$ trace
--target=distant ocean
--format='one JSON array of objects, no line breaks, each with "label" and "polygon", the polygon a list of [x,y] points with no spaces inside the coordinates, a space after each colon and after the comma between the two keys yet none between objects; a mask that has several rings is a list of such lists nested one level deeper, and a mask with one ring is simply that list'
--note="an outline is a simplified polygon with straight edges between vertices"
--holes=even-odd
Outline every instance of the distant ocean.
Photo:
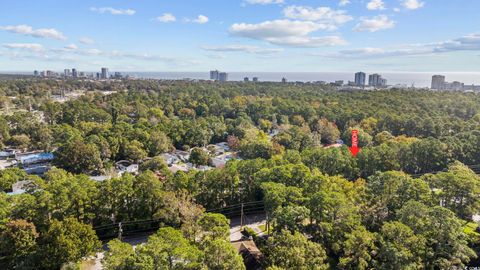
[{"label": "distant ocean", "polygon": [[[244,77],[249,77],[250,81],[254,77],[258,77],[259,81],[280,82],[284,76],[289,81],[297,81],[308,82],[321,81],[332,82],[338,80],[342,80],[346,83],[354,80],[354,73],[340,72],[228,72],[228,79],[231,81],[243,81]],[[380,73],[382,77],[388,80],[388,85],[397,85],[397,84],[410,86],[413,84],[417,87],[429,87],[431,84],[431,79],[432,75],[439,74],[445,75],[448,82],[457,81],[465,83],[465,85],[480,85],[480,72],[443,72],[431,73],[432,72],[403,73],[399,72],[395,73],[388,72]],[[178,80],[183,79],[209,79],[209,72],[130,72],[122,72],[123,75],[130,75],[139,78],[162,79]],[[33,74],[28,72],[0,72],[0,74]],[[116,70],[110,70],[111,73]],[[92,71],[86,71],[88,74]]]}]

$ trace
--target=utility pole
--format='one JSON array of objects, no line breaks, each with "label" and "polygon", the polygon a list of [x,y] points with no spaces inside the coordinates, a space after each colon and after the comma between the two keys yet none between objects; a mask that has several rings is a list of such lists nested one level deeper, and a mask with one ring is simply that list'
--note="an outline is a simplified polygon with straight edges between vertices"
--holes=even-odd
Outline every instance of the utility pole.
[{"label": "utility pole", "polygon": [[269,220],[268,211],[266,214],[266,220],[267,234],[268,236],[270,233],[269,229],[270,227]]},{"label": "utility pole", "polygon": [[118,227],[118,239],[121,240],[122,240],[122,232],[123,234],[122,224],[123,223],[119,222]]},{"label": "utility pole", "polygon": [[245,204],[241,203],[241,218],[240,223],[241,221],[240,226],[240,231],[244,230],[243,229],[243,217],[244,213],[243,209],[244,205]]}]

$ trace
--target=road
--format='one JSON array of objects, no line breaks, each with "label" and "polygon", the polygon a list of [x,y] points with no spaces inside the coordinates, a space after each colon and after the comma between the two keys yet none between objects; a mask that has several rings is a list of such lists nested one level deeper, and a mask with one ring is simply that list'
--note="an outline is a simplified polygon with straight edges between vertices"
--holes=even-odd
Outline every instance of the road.
[{"label": "road", "polygon": [[[242,225],[249,227],[255,231],[258,235],[262,235],[263,233],[259,226],[262,225],[266,224],[266,215],[264,214],[253,214],[251,215],[245,215],[244,218],[244,224]],[[240,240],[242,236],[240,226],[240,217],[235,218],[231,219],[230,228],[230,241],[232,242]]]},{"label": "road", "polygon": [[[262,235],[263,233],[259,226],[266,224],[266,214],[251,214],[249,215],[244,215],[244,226],[247,226],[254,230],[258,235]],[[240,228],[241,222],[240,216],[236,218],[232,218],[230,224],[230,241],[232,242],[240,240],[242,236]],[[103,269],[101,262],[104,256],[104,252],[99,252],[96,257],[89,260],[84,263],[82,269],[87,270],[99,270]],[[125,242],[130,244],[135,247],[136,246],[147,242],[149,236],[155,232],[140,235],[125,237],[122,240]],[[106,245],[103,246],[104,251],[107,249]]]}]

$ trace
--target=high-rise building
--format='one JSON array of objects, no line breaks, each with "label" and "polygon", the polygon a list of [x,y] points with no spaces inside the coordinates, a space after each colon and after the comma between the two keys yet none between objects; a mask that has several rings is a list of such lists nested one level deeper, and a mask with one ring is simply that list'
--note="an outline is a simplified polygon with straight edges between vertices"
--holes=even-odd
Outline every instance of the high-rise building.
[{"label": "high-rise building", "polygon": [[387,80],[383,78],[382,77],[380,74],[373,74],[369,75],[369,86],[378,87],[383,87],[387,86]]},{"label": "high-rise building", "polygon": [[365,86],[366,78],[366,73],[362,72],[359,72],[355,73],[355,85],[361,87]]},{"label": "high-rise building", "polygon": [[121,79],[123,77],[121,73],[122,72],[115,72],[114,74],[114,78],[119,79]]},{"label": "high-rise building", "polygon": [[464,90],[464,83],[458,82],[459,81],[455,81],[450,83],[446,82],[444,85],[443,90],[447,90],[460,91]]},{"label": "high-rise building", "polygon": [[229,81],[228,80],[228,73],[224,72],[219,72],[218,75],[218,81],[223,82]]},{"label": "high-rise building", "polygon": [[109,73],[108,68],[101,68],[101,78],[104,79],[108,79],[109,77]]},{"label": "high-rise building", "polygon": [[71,75],[70,72],[71,74],[70,70],[71,69],[64,69],[64,75],[65,77],[69,77]]},{"label": "high-rise building", "polygon": [[219,80],[219,71],[217,70],[214,70],[210,71],[210,80],[215,80],[215,81]]},{"label": "high-rise building", "polygon": [[434,75],[433,77],[432,75],[432,80],[431,89],[440,90],[444,90],[445,88],[445,84],[446,84],[445,80],[445,76],[441,75]]},{"label": "high-rise building", "polygon": [[77,78],[78,78],[78,73],[77,69],[73,68],[72,69],[72,77]]}]

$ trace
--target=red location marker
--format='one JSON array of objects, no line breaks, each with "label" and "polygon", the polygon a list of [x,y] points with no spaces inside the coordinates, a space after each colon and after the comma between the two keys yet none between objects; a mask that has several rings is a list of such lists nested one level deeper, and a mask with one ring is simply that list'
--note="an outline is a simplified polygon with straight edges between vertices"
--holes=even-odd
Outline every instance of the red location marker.
[{"label": "red location marker", "polygon": [[358,130],[352,130],[352,145],[349,149],[353,156],[356,157],[359,152],[360,152],[360,148],[358,146]]}]

